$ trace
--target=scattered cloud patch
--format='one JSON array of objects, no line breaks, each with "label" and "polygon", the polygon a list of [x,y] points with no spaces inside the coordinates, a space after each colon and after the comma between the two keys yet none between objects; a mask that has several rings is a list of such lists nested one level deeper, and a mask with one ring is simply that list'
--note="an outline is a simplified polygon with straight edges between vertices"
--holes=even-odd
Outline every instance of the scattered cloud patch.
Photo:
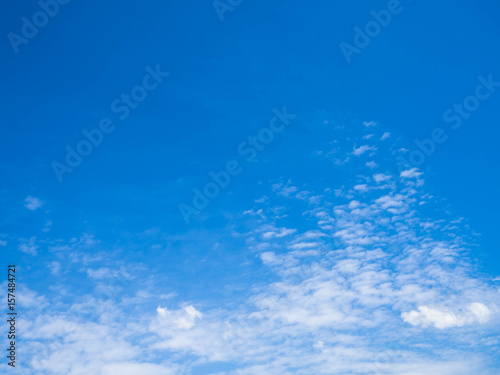
[{"label": "scattered cloud patch", "polygon": [[366,192],[370,190],[370,189],[367,184],[358,184],[353,187],[353,189],[361,192]]},{"label": "scattered cloud patch", "polygon": [[420,177],[423,173],[418,171],[418,168],[411,168],[413,169],[402,171],[399,175],[403,178],[416,178]]},{"label": "scattered cloud patch", "polygon": [[157,311],[160,321],[177,329],[185,330],[189,330],[194,327],[195,323],[197,319],[202,319],[203,314],[190,305],[183,308],[175,311],[171,311],[166,308],[157,307]]},{"label": "scattered cloud patch", "polygon": [[26,197],[24,201],[25,201],[25,207],[29,210],[33,211],[37,209],[42,207],[44,204],[44,202],[38,198],[34,197],[30,195],[31,196]]},{"label": "scattered cloud patch", "polygon": [[373,180],[377,183],[379,183],[387,181],[391,179],[391,176],[389,175],[387,175],[380,173],[373,175]]},{"label": "scattered cloud patch", "polygon": [[287,236],[292,234],[296,232],[297,231],[296,229],[280,228],[276,228],[273,230],[264,232],[262,235],[263,239],[279,238]]},{"label": "scattered cloud patch", "polygon": [[296,186],[291,185],[291,181],[288,181],[287,184],[279,183],[274,184],[272,187],[273,191],[277,192],[278,195],[281,195],[287,197],[291,196],[294,193],[298,191],[298,190]]},{"label": "scattered cloud patch", "polygon": [[363,145],[357,148],[354,146],[352,154],[356,156],[359,156],[363,154],[368,151],[376,151],[377,149],[377,147],[373,146]]},{"label": "scattered cloud patch", "polygon": [[37,249],[38,251],[38,247],[35,243],[36,241],[36,237],[32,237],[28,239],[21,238],[20,241],[22,243],[20,243],[17,248],[22,252],[31,255],[35,256],[38,254]]}]

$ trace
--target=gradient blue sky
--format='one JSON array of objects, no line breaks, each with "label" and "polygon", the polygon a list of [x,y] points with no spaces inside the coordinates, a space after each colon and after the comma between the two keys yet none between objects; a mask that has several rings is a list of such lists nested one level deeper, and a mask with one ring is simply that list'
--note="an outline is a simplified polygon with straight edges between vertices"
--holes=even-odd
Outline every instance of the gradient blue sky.
[{"label": "gradient blue sky", "polygon": [[[21,34],[22,17],[30,18],[40,9],[35,0],[2,4],[0,58],[2,75],[0,100],[1,208],[0,248],[2,261],[18,264],[25,332],[20,340],[20,374],[110,374],[117,371],[157,374],[286,374],[429,373],[458,374],[461,370],[490,375],[498,372],[498,305],[500,183],[498,146],[500,89],[494,92],[454,131],[442,113],[474,93],[482,77],[500,81],[498,2],[401,0],[402,11],[348,64],[338,45],[353,42],[356,26],[363,28],[372,18],[369,11],[386,9],[388,1],[243,1],[220,19],[211,1],[123,2],[70,1],[16,53],[6,35]],[[238,160],[243,171],[187,225],[178,210],[179,203],[191,204],[194,188],[202,189],[210,180],[209,172],[223,170],[229,160]],[[306,285],[316,291],[341,276],[347,282],[367,271],[381,300],[341,301],[326,292],[302,302],[295,287]],[[65,161],[66,146],[76,147],[84,129],[95,129],[103,117],[112,119],[117,128],[59,183],[51,163]],[[123,121],[110,108],[112,102],[142,82],[148,65],[171,74]],[[284,107],[297,117],[250,163],[237,148],[250,135],[256,135]],[[429,138],[435,128],[444,128],[448,137],[416,170],[401,177],[397,159],[416,149],[414,141]],[[92,358],[88,352],[63,360],[83,338],[67,337],[97,327],[103,336],[93,338],[128,355]],[[274,333],[232,342],[220,326],[265,310],[254,331]],[[391,348],[398,339],[390,336],[395,327],[400,328],[405,353],[393,354],[375,371],[373,353]],[[338,296],[368,295],[352,282]],[[355,231],[368,210],[375,223]],[[371,251],[384,251],[392,262],[377,262]],[[404,289],[421,275],[418,294]],[[57,349],[38,351],[39,344],[58,341]],[[58,317],[51,328],[38,316]],[[262,308],[264,301],[277,290],[271,307]],[[307,306],[292,318],[285,312],[301,306]],[[420,372],[413,372],[400,363],[420,365]],[[306,358],[302,365],[293,361],[299,354]],[[323,309],[329,318],[313,317]],[[432,271],[425,264],[436,257]],[[232,350],[247,352],[240,359]],[[408,228],[391,226],[406,221]],[[337,322],[334,311],[344,311]],[[330,273],[341,264],[337,277]],[[303,269],[293,276],[297,264]],[[133,322],[132,313],[142,316]]]}]

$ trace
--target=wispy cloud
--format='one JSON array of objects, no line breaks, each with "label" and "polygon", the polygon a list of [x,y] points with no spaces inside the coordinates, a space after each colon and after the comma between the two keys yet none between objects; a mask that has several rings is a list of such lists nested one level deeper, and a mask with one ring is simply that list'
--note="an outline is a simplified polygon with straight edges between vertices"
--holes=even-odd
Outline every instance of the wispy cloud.
[{"label": "wispy cloud", "polygon": [[18,250],[19,250],[24,253],[35,256],[38,254],[37,249],[38,251],[38,246],[34,243],[36,243],[36,237],[32,237],[28,239],[21,238],[20,240],[20,244],[18,246]]},{"label": "wispy cloud", "polygon": [[352,154],[356,156],[359,156],[363,154],[368,151],[376,151],[377,149],[377,147],[373,146],[363,145],[357,148],[355,147],[354,146]]},{"label": "wispy cloud", "polygon": [[33,211],[37,209],[42,207],[44,204],[44,202],[38,198],[34,197],[30,195],[31,196],[26,197],[24,201],[25,201],[25,207],[29,210]]}]

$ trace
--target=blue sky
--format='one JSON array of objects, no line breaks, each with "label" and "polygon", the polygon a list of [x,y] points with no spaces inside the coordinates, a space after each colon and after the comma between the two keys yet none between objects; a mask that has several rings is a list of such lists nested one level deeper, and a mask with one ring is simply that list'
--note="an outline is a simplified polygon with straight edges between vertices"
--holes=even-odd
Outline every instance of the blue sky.
[{"label": "blue sky", "polygon": [[[2,264],[17,264],[20,332],[17,373],[24,374],[352,374],[498,374],[500,241],[497,233],[499,202],[498,110],[500,101],[500,55],[496,47],[500,31],[496,17],[500,5],[493,1],[358,1],[352,4],[323,1],[178,1],[139,3],[125,0],[119,6],[95,1],[58,3],[41,1],[2,4],[0,137],[1,209],[0,246]],[[84,155],[68,166],[67,154],[82,151]],[[193,204],[194,189],[205,195]],[[218,188],[210,174],[223,176]],[[83,135],[94,134],[94,145]]]}]

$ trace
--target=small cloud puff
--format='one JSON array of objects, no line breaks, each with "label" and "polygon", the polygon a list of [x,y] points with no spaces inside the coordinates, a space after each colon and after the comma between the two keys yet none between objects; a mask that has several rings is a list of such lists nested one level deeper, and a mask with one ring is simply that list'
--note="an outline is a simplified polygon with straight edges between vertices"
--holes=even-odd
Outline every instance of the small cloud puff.
[{"label": "small cloud puff", "polygon": [[44,202],[37,198],[30,195],[31,196],[26,197],[24,201],[25,201],[25,207],[29,210],[33,211],[43,206]]},{"label": "small cloud puff", "polygon": [[379,139],[384,140],[390,137],[391,135],[391,133],[389,132],[384,132],[384,133],[381,137],[381,138]]},{"label": "small cloud puff", "polygon": [[420,172],[418,172],[418,168],[411,168],[413,169],[403,171],[400,173],[400,177],[407,178],[417,178],[424,173]]},{"label": "small cloud puff", "polygon": [[358,184],[353,187],[355,191],[356,190],[362,192],[366,192],[370,190],[368,186],[365,184]]},{"label": "small cloud puff", "polygon": [[296,229],[280,228],[276,228],[276,230],[268,231],[262,234],[262,238],[269,239],[274,237],[279,238],[287,236],[293,234],[297,231]]},{"label": "small cloud puff", "polygon": [[273,191],[277,191],[277,194],[287,197],[288,197],[293,193],[297,192],[298,190],[296,186],[291,185],[291,181],[289,180],[285,186],[283,183],[277,183],[272,186]]},{"label": "small cloud puff", "polygon": [[194,308],[194,307],[190,305],[175,311],[171,311],[166,308],[157,307],[158,316],[161,320],[163,322],[171,326],[176,329],[189,330],[194,327],[196,319],[202,319],[203,314]]},{"label": "small cloud puff", "polygon": [[60,262],[56,261],[52,261],[48,266],[52,275],[59,276],[60,274],[61,269],[61,265]]},{"label": "small cloud puff", "polygon": [[374,151],[378,149],[374,146],[363,145],[358,148],[357,148],[354,146],[352,154],[356,156],[362,155],[363,154],[367,151],[373,150],[371,151]]},{"label": "small cloud puff", "polygon": [[348,206],[351,209],[355,209],[361,206],[361,203],[358,201],[354,200],[350,202]]},{"label": "small cloud puff", "polygon": [[474,302],[468,306],[468,311],[460,315],[455,314],[454,312],[441,310],[435,308],[431,308],[427,306],[419,306],[418,311],[416,310],[401,314],[404,321],[414,326],[419,326],[426,327],[433,326],[438,329],[443,329],[455,327],[460,327],[467,325],[478,323],[485,323],[489,321],[491,314],[490,309],[482,303]]},{"label": "small cloud puff", "polygon": [[380,173],[376,174],[374,174],[373,177],[374,181],[378,183],[386,181],[391,179],[391,176]]},{"label": "small cloud puff", "polygon": [[39,246],[35,245],[36,237],[32,237],[29,239],[20,238],[21,243],[18,246],[18,250],[30,255],[37,255],[37,251],[38,247]]},{"label": "small cloud puff", "polygon": [[43,229],[41,229],[45,232],[49,232],[51,228],[53,223],[52,222],[51,220],[47,220],[45,224]]}]

